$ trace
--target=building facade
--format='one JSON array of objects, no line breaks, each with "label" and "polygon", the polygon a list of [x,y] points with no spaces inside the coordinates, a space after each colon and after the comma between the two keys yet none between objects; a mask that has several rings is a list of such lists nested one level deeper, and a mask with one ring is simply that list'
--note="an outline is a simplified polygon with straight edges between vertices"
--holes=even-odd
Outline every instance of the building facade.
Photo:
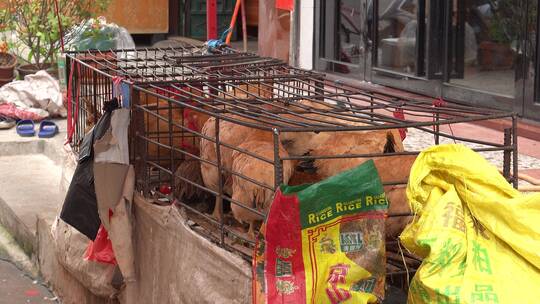
[{"label": "building facade", "polygon": [[298,34],[291,34],[291,46],[299,52],[292,55],[294,63],[301,67],[339,75],[349,79],[371,82],[474,106],[514,111],[525,118],[540,120],[540,68],[537,50],[539,46],[538,31],[540,26],[538,12],[539,0],[310,0],[298,0],[293,14],[291,30]]}]

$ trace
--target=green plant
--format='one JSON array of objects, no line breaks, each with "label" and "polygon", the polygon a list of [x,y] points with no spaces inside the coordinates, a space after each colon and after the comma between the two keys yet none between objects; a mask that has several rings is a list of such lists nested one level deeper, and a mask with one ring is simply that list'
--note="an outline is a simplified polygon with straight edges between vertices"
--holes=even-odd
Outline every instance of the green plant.
[{"label": "green plant", "polygon": [[60,32],[59,19],[64,33],[71,27],[80,22],[104,11],[111,0],[58,0],[58,9],[60,18],[58,18],[55,8],[55,0],[7,0],[6,8],[0,11],[0,19],[7,29],[13,31],[16,35],[18,40],[10,42],[14,45],[11,47],[23,61],[35,64],[41,69],[46,63],[56,62],[56,57],[60,47]]},{"label": "green plant", "polygon": [[526,17],[522,20],[530,24],[536,23],[537,10],[536,6],[532,6],[526,13],[525,11],[526,16],[523,16],[522,8],[517,1],[509,1],[491,0],[489,2],[490,8],[493,13],[489,30],[489,35],[492,41],[508,45],[519,39],[519,35],[523,29],[523,23],[519,20],[521,16]]}]

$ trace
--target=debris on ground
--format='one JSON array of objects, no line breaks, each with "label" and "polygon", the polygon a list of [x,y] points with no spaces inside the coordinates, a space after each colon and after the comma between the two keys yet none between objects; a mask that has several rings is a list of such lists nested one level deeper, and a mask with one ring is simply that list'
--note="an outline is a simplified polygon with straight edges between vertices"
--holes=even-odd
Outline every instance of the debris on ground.
[{"label": "debris on ground", "polygon": [[0,88],[0,115],[6,116],[11,118],[22,119],[41,120],[53,116],[57,116],[66,117],[66,111],[63,105],[62,94],[57,80],[44,71],[39,71],[35,74],[27,75],[24,80],[16,81],[7,84]]}]

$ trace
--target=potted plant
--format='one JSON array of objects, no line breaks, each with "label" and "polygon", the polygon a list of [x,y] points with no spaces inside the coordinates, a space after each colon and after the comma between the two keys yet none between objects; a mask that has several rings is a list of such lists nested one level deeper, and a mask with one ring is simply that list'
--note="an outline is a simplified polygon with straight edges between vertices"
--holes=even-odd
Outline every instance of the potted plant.
[{"label": "potted plant", "polygon": [[3,13],[7,29],[16,34],[16,40],[12,42],[12,49],[23,63],[17,68],[21,77],[46,68],[53,76],[57,76],[56,67],[56,61],[60,48],[61,28],[65,31],[73,25],[82,21],[104,10],[107,6],[110,0],[58,0],[58,16],[55,7],[55,0],[8,0]]},{"label": "potted plant", "polygon": [[0,87],[7,83],[11,82],[14,78],[14,69],[16,65],[17,61],[15,56],[9,53],[8,52],[7,42],[0,42]]},{"label": "potted plant", "polygon": [[[8,52],[8,45],[6,41],[5,42],[1,36],[0,38],[0,87],[7,83],[12,81],[14,77],[14,69],[17,62],[16,57],[9,53]],[[5,12],[0,11],[0,32],[6,31],[5,21],[6,20]]]},{"label": "potted plant", "polygon": [[[522,23],[515,20],[516,16],[520,16],[521,7],[513,1],[488,1],[490,11],[492,15],[487,25],[487,39],[481,42],[478,47],[478,63],[482,70],[493,70],[512,69],[516,58],[521,52],[520,44],[518,42],[520,33],[522,30]],[[527,14],[528,21],[536,23],[536,11],[529,10]]]}]

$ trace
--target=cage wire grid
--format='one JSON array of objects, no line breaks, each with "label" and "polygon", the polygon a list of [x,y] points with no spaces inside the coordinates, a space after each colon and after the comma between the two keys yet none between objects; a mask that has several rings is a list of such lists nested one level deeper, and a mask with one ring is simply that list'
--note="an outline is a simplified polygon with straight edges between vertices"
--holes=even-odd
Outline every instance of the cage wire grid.
[{"label": "cage wire grid", "polygon": [[[176,203],[218,230],[204,235],[219,245],[249,258],[250,251],[242,250],[230,237],[252,247],[253,241],[224,223],[224,218],[215,219],[174,196],[176,179],[218,198],[221,202],[228,201],[263,217],[265,213],[234,200],[220,185],[218,191],[174,173],[176,166],[185,161],[206,163],[231,176],[236,176],[256,185],[274,191],[283,181],[283,161],[306,161],[320,159],[336,159],[390,157],[404,155],[417,155],[421,151],[330,155],[295,155],[281,156],[279,151],[280,137],[289,133],[352,132],[415,128],[432,137],[436,145],[442,137],[462,142],[483,145],[477,151],[500,151],[503,155],[503,175],[517,187],[517,140],[516,133],[517,123],[515,114],[451,104],[437,105],[423,101],[405,99],[395,95],[363,90],[353,86],[326,80],[323,74],[294,68],[278,60],[240,52],[227,48],[210,52],[203,47],[180,47],[182,48],[72,52],[67,54],[67,69],[72,116],[75,120],[75,132],[72,142],[75,152],[84,135],[102,114],[104,102],[113,98],[113,78],[118,77],[130,87],[132,118],[130,134],[133,160],[137,173],[137,189],[146,195]],[[269,159],[220,140],[219,130],[222,123],[231,123],[271,133],[273,143],[273,157]],[[223,166],[220,158],[222,148],[243,153],[273,166],[274,170],[274,185],[267,185]],[[451,132],[441,130],[441,126],[511,117],[513,126],[505,130],[502,144],[480,139],[456,136]],[[387,266],[389,279],[405,285],[405,275],[413,273],[420,261],[406,252],[399,252],[397,241],[388,241]],[[189,111],[214,118],[216,133],[214,138],[186,125],[184,114]],[[193,145],[200,139],[212,142],[216,148],[217,162],[204,159],[194,151],[182,145],[187,140]],[[155,191],[155,187],[165,183],[171,184],[171,195]],[[384,186],[406,184],[407,180],[385,181]],[[389,217],[407,216],[410,214],[389,214]],[[154,149],[155,155],[149,155],[150,149]],[[397,112],[403,113],[403,117],[396,117]]]}]

